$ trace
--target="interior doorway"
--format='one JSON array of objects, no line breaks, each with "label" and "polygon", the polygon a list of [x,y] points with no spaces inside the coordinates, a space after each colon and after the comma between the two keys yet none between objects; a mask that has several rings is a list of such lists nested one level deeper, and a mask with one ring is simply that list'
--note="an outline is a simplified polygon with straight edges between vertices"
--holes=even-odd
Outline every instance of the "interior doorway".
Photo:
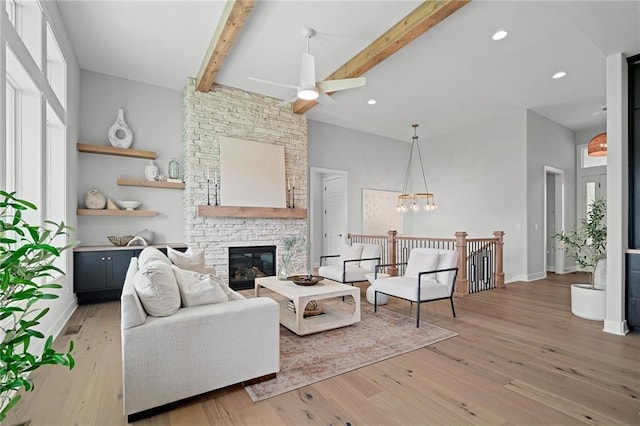
[{"label": "interior doorway", "polygon": [[563,248],[554,236],[558,233],[564,231],[565,226],[564,221],[565,200],[564,187],[564,170],[546,166],[544,168],[544,232],[544,250],[543,257],[545,261],[544,272],[554,272],[560,274],[566,273],[565,262],[565,253]]},{"label": "interior doorway", "polygon": [[311,167],[310,172],[309,237],[310,247],[309,254],[312,267],[319,266],[320,256],[329,254],[339,254],[342,246],[346,240],[348,230],[347,171]]}]

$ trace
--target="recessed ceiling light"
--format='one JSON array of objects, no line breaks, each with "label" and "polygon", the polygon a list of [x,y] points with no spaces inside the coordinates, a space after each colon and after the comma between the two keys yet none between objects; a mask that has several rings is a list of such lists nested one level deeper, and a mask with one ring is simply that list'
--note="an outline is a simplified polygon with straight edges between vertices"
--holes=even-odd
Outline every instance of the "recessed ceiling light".
[{"label": "recessed ceiling light", "polygon": [[499,30],[492,35],[492,39],[496,41],[504,39],[508,34],[508,32],[504,30]]},{"label": "recessed ceiling light", "polygon": [[566,72],[562,71],[560,71],[553,74],[552,78],[554,79],[558,79],[562,78],[566,76]]},{"label": "recessed ceiling light", "polygon": [[378,102],[374,99],[371,99],[366,102],[370,105],[373,105],[377,103]]}]

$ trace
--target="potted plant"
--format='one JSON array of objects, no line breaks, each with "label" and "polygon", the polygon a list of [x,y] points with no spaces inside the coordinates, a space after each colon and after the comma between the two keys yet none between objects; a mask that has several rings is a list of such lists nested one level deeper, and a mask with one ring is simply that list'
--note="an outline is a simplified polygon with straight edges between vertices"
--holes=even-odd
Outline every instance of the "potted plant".
[{"label": "potted plant", "polygon": [[27,210],[37,210],[32,203],[17,198],[14,193],[0,192],[0,405],[0,422],[4,419],[9,411],[18,403],[21,397],[18,391],[22,388],[26,391],[33,391],[33,383],[29,376],[31,372],[45,364],[58,364],[73,368],[74,360],[71,355],[73,341],[66,353],[59,353],[52,348],[53,336],[48,336],[41,350],[35,351],[32,339],[44,339],[45,337],[38,329],[41,320],[50,309],[39,302],[57,298],[51,291],[63,287],[59,284],[51,282],[55,275],[64,273],[53,264],[63,251],[75,244],[59,247],[55,245],[56,241],[72,229],[64,224],[46,221],[44,226],[30,225],[22,216]]},{"label": "potted plant", "polygon": [[572,313],[577,316],[592,320],[603,320],[605,315],[606,297],[606,275],[603,279],[601,271],[606,267],[606,249],[607,231],[605,218],[606,214],[606,201],[599,197],[589,205],[587,217],[580,220],[579,226],[572,231],[564,232],[554,235],[564,246],[566,252],[579,268],[587,273],[589,280],[589,284],[574,284],[571,288],[571,299]]}]

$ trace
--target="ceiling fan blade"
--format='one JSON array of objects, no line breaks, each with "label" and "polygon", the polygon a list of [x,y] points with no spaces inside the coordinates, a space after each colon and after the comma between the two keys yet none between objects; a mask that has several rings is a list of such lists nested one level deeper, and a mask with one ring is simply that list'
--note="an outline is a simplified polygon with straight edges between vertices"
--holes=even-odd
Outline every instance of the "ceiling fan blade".
[{"label": "ceiling fan blade", "polygon": [[321,92],[316,100],[319,103],[325,105],[334,105],[337,103],[333,98],[326,94]]},{"label": "ceiling fan blade", "polygon": [[249,77],[249,80],[270,85],[271,85],[288,88],[296,89],[300,88],[296,85],[288,84],[284,83],[274,82],[257,78],[251,77]]},{"label": "ceiling fan blade", "polygon": [[313,56],[308,53],[303,52],[301,61],[300,74],[300,87],[315,87],[316,82],[315,77],[315,60]]},{"label": "ceiling fan blade", "polygon": [[343,90],[359,87],[366,85],[366,77],[358,77],[360,78],[355,78],[334,80],[330,80],[318,82],[317,85],[323,93],[330,93],[338,91]]},{"label": "ceiling fan blade", "polygon": [[285,106],[297,100],[298,98],[297,94],[294,94],[294,95],[284,100],[277,105],[281,107],[284,106]]}]

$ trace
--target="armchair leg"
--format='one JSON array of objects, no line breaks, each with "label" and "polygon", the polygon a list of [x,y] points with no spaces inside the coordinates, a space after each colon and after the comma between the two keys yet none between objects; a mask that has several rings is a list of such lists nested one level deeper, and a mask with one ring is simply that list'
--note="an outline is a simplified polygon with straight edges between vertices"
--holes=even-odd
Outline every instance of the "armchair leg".
[{"label": "armchair leg", "polygon": [[420,314],[420,300],[418,300],[417,303],[416,323],[416,328],[419,328]]},{"label": "armchair leg", "polygon": [[378,292],[376,291],[374,291],[374,312],[377,312],[377,296]]},{"label": "armchair leg", "polygon": [[456,317],[454,305],[453,301],[453,297],[450,297],[450,301],[453,315],[454,319]]}]

